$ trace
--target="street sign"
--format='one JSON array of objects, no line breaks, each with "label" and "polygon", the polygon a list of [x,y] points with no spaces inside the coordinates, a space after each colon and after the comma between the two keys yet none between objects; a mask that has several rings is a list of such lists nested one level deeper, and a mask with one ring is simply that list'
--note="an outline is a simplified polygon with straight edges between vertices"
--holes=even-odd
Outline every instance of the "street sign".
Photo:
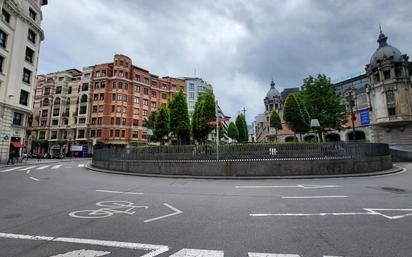
[{"label": "street sign", "polygon": [[3,138],[4,141],[8,141],[9,140],[9,136],[7,135],[6,134]]}]

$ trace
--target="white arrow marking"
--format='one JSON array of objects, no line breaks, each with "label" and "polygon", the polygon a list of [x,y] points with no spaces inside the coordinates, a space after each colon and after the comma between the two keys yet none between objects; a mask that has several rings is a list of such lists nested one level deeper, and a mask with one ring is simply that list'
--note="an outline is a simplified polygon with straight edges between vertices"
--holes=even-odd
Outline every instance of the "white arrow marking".
[{"label": "white arrow marking", "polygon": [[62,242],[78,244],[96,245],[100,246],[121,248],[137,250],[141,250],[152,251],[140,257],[154,257],[165,252],[169,250],[168,246],[164,245],[160,245],[146,244],[127,242],[111,241],[101,240],[87,239],[73,238],[55,237],[41,236],[25,235],[5,233],[0,233],[0,237],[4,238],[19,239],[30,240],[45,241]]},{"label": "white arrow marking", "polygon": [[[408,216],[412,216],[412,209],[375,209],[365,208],[363,209],[367,212],[356,212],[328,213],[278,213],[274,214],[270,213],[256,213],[248,214],[253,217],[257,217],[278,216],[278,217],[283,216],[301,217],[304,216],[344,216],[365,215],[377,215],[390,219],[398,219],[403,218]],[[399,215],[391,216],[381,213],[386,211],[409,212],[403,215]]]},{"label": "white arrow marking", "polygon": [[224,256],[224,252],[222,251],[210,250],[190,249],[183,249],[179,251],[170,256],[171,257],[222,257]]},{"label": "white arrow marking", "polygon": [[52,169],[56,169],[61,167],[63,165],[56,165],[51,168]]},{"label": "white arrow marking", "polygon": [[261,253],[248,253],[248,256],[251,257],[300,257],[300,255],[292,254],[277,254]]},{"label": "white arrow marking", "polygon": [[41,170],[46,168],[50,166],[49,165],[45,165],[45,166],[38,167],[37,170]]},{"label": "white arrow marking", "polygon": [[98,192],[110,193],[123,194],[128,194],[141,195],[145,193],[135,192],[123,192],[119,191],[103,190],[95,190]]},{"label": "white arrow marking", "polygon": [[84,250],[78,250],[69,252],[62,254],[51,256],[52,257],[97,257],[106,255],[110,254],[110,252],[102,251],[98,251],[88,250],[82,249]]},{"label": "white arrow marking", "polygon": [[169,208],[174,211],[173,213],[169,214],[154,218],[145,220],[143,221],[146,223],[154,221],[165,218],[172,216],[177,215],[182,213],[183,212],[174,207],[166,203],[163,204],[163,205]]},{"label": "white arrow marking", "polygon": [[235,186],[235,188],[255,188],[297,188],[310,189],[314,189],[331,188],[336,188],[341,186],[335,185],[305,185],[287,186],[282,186],[268,185],[266,186]]}]

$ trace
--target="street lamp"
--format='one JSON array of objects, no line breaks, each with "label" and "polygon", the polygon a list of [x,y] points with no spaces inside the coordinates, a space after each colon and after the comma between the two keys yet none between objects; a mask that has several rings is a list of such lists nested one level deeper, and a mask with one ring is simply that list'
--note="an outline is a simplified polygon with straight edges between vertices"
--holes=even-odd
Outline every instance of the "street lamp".
[{"label": "street lamp", "polygon": [[321,136],[319,132],[320,126],[319,120],[315,118],[316,119],[311,119],[310,125],[312,129],[318,132],[319,141],[321,141]]},{"label": "street lamp", "polygon": [[353,141],[356,141],[355,124],[355,119],[356,119],[353,108],[355,106],[355,102],[354,101],[352,88],[349,88],[347,91],[348,96],[349,100],[349,104],[351,116],[352,125]]}]

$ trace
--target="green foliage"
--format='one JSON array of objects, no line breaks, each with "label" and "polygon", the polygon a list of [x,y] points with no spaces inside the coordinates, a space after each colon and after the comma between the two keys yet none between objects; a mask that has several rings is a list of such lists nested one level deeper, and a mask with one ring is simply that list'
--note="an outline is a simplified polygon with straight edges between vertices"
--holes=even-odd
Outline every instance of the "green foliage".
[{"label": "green foliage", "polygon": [[309,129],[309,125],[307,122],[307,118],[305,118],[306,114],[305,113],[306,109],[303,104],[299,104],[299,102],[298,98],[296,94],[290,94],[286,99],[284,107],[284,112],[283,117],[288,126],[292,131],[300,133],[304,133],[308,131]]},{"label": "green foliage", "polygon": [[334,86],[326,75],[319,74],[316,78],[310,76],[304,80],[301,93],[303,102],[304,102],[307,109],[310,117],[318,119],[321,127],[321,129],[326,128],[331,128],[336,129],[341,127],[346,121],[345,110],[345,106],[341,103],[340,96],[337,94]]},{"label": "green foliage", "polygon": [[237,127],[234,122],[230,122],[228,126],[228,136],[233,139],[237,139],[239,135],[239,132]]},{"label": "green foliage", "polygon": [[145,120],[145,122],[144,127],[145,125],[148,129],[152,129],[153,131],[155,124],[156,119],[157,117],[157,113],[158,115],[157,111],[152,111],[151,115],[148,120]]},{"label": "green foliage", "polygon": [[240,142],[247,142],[248,140],[248,131],[246,122],[245,118],[243,114],[239,114],[236,119],[235,123],[238,130],[238,135],[237,140]]},{"label": "green foliage", "polygon": [[273,109],[270,115],[270,127],[273,128],[278,129],[282,129],[282,125],[280,117],[278,113],[277,113],[275,109]]},{"label": "green foliage", "polygon": [[205,142],[209,133],[215,128],[206,124],[207,122],[216,120],[215,98],[212,91],[208,90],[197,99],[195,106],[194,112],[192,118],[192,132],[194,139],[201,143]]},{"label": "green foliage", "polygon": [[310,131],[310,124],[311,118],[305,104],[302,99],[302,97],[300,93],[294,93],[296,101],[297,101],[299,108],[303,118],[303,121],[296,132],[302,133],[306,133]]},{"label": "green foliage", "polygon": [[57,144],[61,146],[59,147],[62,147],[68,143],[68,140],[66,139],[59,139],[58,141],[57,139]]},{"label": "green foliage", "polygon": [[177,138],[178,144],[186,144],[190,142],[190,121],[189,117],[187,104],[186,97],[181,89],[179,92],[173,95],[168,104],[170,112],[170,129],[174,134]]},{"label": "green foliage", "polygon": [[164,142],[164,137],[167,136],[170,131],[170,118],[169,111],[165,105],[161,105],[159,112],[156,119],[154,129],[154,135],[160,140],[163,145]]}]

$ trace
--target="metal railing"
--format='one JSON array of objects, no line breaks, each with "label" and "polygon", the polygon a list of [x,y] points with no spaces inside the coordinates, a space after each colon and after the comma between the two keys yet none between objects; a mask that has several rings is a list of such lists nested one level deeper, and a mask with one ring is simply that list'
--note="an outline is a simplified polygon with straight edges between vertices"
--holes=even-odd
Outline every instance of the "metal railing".
[{"label": "metal railing", "polygon": [[[221,145],[219,149],[219,160],[226,161],[285,159],[329,159],[352,158],[361,158],[367,156],[382,156],[390,154],[388,144],[357,142],[351,143],[335,142],[333,143],[303,144],[233,144]],[[145,146],[133,148],[121,148],[95,149],[94,153],[93,160],[97,161],[120,160],[125,160],[178,161],[211,161],[216,160],[216,147],[213,145],[188,145],[174,146]]]}]

